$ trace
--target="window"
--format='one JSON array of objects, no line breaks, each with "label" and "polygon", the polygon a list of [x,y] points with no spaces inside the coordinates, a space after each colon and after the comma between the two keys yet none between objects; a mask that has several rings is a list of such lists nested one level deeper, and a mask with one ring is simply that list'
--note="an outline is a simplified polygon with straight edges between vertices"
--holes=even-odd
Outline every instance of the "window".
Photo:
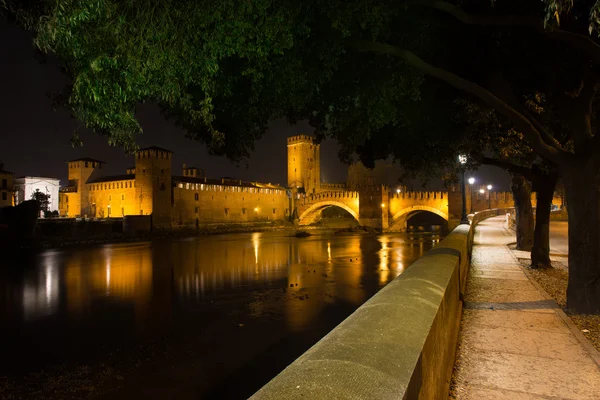
[{"label": "window", "polygon": [[111,201],[111,195],[109,195],[109,201]]},{"label": "window", "polygon": [[199,194],[197,193],[195,193],[194,196],[195,201],[198,201],[199,199]]},{"label": "window", "polygon": [[140,215],[144,215],[143,210],[140,210]]},{"label": "window", "polygon": [[226,216],[230,215],[229,214],[229,208],[225,208],[224,211]]},{"label": "window", "polygon": [[165,187],[165,183],[163,183],[165,182],[161,183],[160,190],[164,191],[166,190]]},{"label": "window", "polygon": [[2,192],[2,200],[7,200],[7,194],[6,192]]},{"label": "window", "polygon": [[242,208],[242,214],[246,214],[246,210],[248,210],[246,208]]},{"label": "window", "polygon": [[2,179],[2,189],[6,190],[7,188],[7,179]]},{"label": "window", "polygon": [[69,197],[67,196],[65,196],[65,203],[68,203]]},{"label": "window", "polygon": [[122,190],[123,186],[123,182],[121,182],[120,187]]},{"label": "window", "polygon": [[122,216],[124,216],[124,209],[122,206],[121,211]]},{"label": "window", "polygon": [[110,217],[111,215],[111,208],[110,206],[106,209],[108,210],[107,212],[107,216]]},{"label": "window", "polygon": [[86,160],[85,162],[84,165],[85,163],[85,168],[88,168],[88,163]]},{"label": "window", "polygon": [[275,213],[276,215],[276,210],[274,207],[272,210],[274,215]]},{"label": "window", "polygon": [[199,211],[199,207],[195,207],[195,212],[197,215]]},{"label": "window", "polygon": [[124,200],[124,195],[122,195],[122,200]]},{"label": "window", "polygon": [[161,174],[164,174],[164,169],[161,169],[160,173],[161,171]]}]

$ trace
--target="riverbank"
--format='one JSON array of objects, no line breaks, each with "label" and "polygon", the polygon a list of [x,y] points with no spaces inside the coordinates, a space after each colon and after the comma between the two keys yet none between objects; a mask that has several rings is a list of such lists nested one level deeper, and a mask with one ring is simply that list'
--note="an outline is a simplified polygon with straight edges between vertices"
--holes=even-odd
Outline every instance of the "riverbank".
[{"label": "riverbank", "polygon": [[159,230],[151,232],[140,232],[132,234],[120,233],[113,233],[85,238],[67,237],[61,237],[43,238],[34,245],[38,250],[43,250],[59,248],[78,247],[90,245],[107,244],[130,243],[141,242],[156,239],[162,239],[179,238],[238,233],[269,232],[280,231],[286,231],[295,232],[296,229],[292,223],[275,223],[277,224],[245,225],[226,225],[222,224],[209,226],[201,226],[198,230],[194,229]]}]

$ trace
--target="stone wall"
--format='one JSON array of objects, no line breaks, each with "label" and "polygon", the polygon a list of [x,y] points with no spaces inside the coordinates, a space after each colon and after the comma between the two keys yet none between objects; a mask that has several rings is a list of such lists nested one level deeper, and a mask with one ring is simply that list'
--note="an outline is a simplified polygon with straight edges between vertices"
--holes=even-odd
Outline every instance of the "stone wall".
[{"label": "stone wall", "polygon": [[185,183],[177,183],[173,190],[172,227],[194,227],[198,224],[260,222],[283,220],[287,219],[289,215],[289,199],[285,190],[281,189],[262,188],[238,186]]},{"label": "stone wall", "polygon": [[419,212],[425,211],[432,212],[448,221],[448,192],[392,192],[390,196],[389,203],[390,230],[402,230],[406,229],[406,223],[409,218]]},{"label": "stone wall", "polygon": [[122,217],[126,215],[131,215],[138,214],[139,210],[139,203],[136,198],[136,182],[134,178],[129,180],[113,181],[98,183],[88,184],[89,202],[91,204],[89,217],[96,218]]}]

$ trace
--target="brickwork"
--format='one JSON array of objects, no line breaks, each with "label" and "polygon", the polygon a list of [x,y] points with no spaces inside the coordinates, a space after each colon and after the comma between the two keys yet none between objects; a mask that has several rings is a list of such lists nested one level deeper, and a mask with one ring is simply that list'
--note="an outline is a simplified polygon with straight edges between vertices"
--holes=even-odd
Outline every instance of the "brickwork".
[{"label": "brickwork", "polygon": [[234,185],[213,184],[193,182],[177,182],[173,189],[173,205],[172,226],[177,227],[191,227],[202,224],[213,223],[236,223],[284,220],[289,216],[289,200],[286,190],[282,188],[253,187]]},{"label": "brickwork", "polygon": [[302,196],[296,200],[297,213],[300,225],[307,225],[315,222],[320,218],[322,209],[332,206],[336,206],[342,208],[352,215],[355,219],[359,220],[359,196],[358,192],[340,191],[334,191],[332,192],[324,192]]},{"label": "brickwork", "polygon": [[314,194],[321,191],[320,162],[320,145],[314,142],[314,138],[307,135],[299,135],[287,138],[288,160],[288,187],[296,191],[303,192],[307,194]]},{"label": "brickwork", "polygon": [[394,192],[390,195],[389,204],[390,230],[404,230],[406,227],[406,223],[409,218],[420,212],[426,211],[438,215],[448,221],[448,193],[439,191],[437,192],[413,192],[409,191],[400,193]]}]

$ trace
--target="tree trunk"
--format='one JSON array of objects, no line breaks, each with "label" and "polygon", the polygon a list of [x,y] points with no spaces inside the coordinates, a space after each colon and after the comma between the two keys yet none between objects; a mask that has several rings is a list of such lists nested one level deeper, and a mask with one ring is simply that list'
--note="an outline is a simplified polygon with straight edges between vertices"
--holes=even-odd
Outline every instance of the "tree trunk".
[{"label": "tree trunk", "polygon": [[569,206],[568,211],[569,279],[567,293],[567,307],[575,312],[585,314],[600,314],[600,160],[593,156],[587,156],[587,160],[572,162],[564,171],[564,178],[567,200]]},{"label": "tree trunk", "polygon": [[516,232],[517,250],[531,251],[533,245],[534,223],[533,212],[531,204],[531,189],[529,184],[525,178],[519,174],[513,174],[511,188],[512,190],[516,213]]},{"label": "tree trunk", "polygon": [[535,179],[534,187],[537,191],[536,196],[537,200],[534,239],[533,247],[531,251],[531,268],[540,268],[551,267],[549,238],[550,218],[551,208],[554,192],[556,185],[557,177],[554,173],[549,175],[541,176]]}]

